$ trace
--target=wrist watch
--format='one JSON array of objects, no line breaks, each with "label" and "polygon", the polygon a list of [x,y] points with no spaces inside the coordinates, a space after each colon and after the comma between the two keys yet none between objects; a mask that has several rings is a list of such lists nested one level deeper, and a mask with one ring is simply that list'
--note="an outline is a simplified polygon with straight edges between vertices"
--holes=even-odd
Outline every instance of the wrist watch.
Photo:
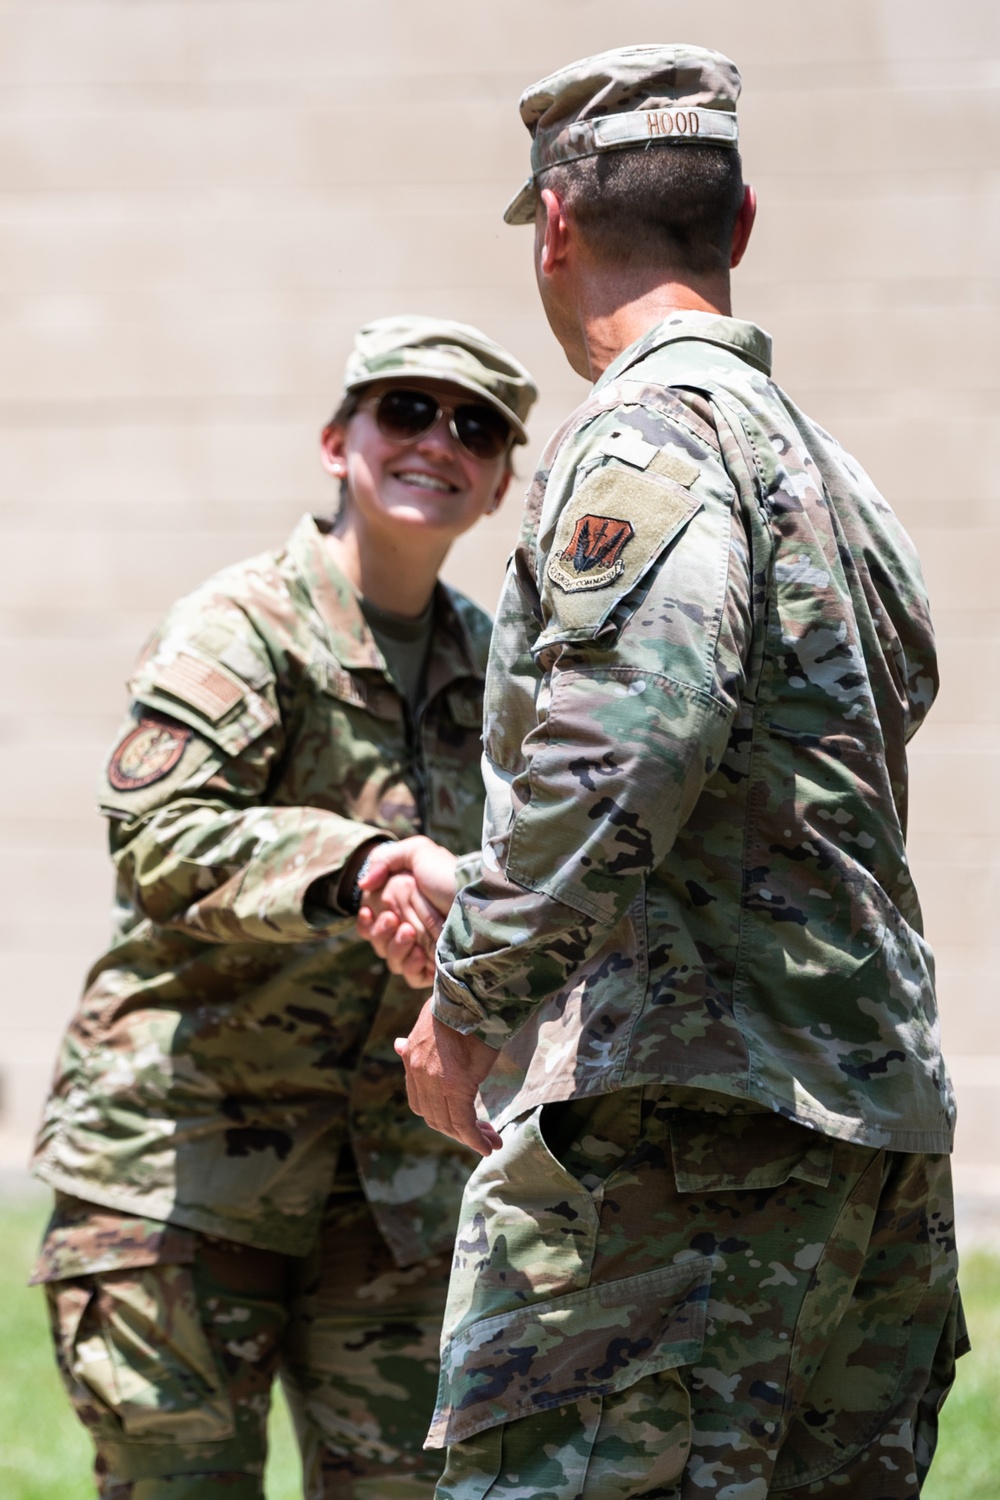
[{"label": "wrist watch", "polygon": [[351,915],[357,915],[362,901],[363,893],[360,882],[367,870],[373,854],[377,848],[391,840],[381,839],[371,845],[364,859],[356,872],[352,886],[346,896],[342,895],[339,881],[336,888],[336,899],[333,905],[345,911]]}]

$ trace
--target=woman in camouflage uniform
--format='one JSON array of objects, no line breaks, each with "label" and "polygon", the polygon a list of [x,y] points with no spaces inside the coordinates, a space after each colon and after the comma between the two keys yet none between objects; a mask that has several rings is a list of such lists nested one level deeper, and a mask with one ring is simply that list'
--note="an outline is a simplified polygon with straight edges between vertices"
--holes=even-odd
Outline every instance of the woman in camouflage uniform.
[{"label": "woman in camouflage uniform", "polygon": [[[358,874],[378,841],[423,830],[456,852],[478,848],[481,825],[480,726],[489,617],[436,578],[452,540],[500,503],[535,391],[527,372],[500,347],[466,326],[410,316],[362,328],[347,367],[344,402],[323,434],[324,465],[341,482],[341,510],[331,523],[304,517],[284,549],[229,568],[175,606],[142,655],[130,683],[131,707],[101,782],[117,879],[114,941],[94,967],[66,1036],[38,1144],[35,1170],[58,1194],[34,1278],[46,1284],[61,1369],[74,1406],[96,1441],[98,1490],[106,1500],[259,1500],[270,1388],[279,1371],[297,1421],[308,1497],[429,1497],[438,1463],[421,1448],[434,1400],[438,1339],[455,1217],[470,1158],[409,1113],[393,1038],[408,1031],[423,997],[389,972],[357,934]],[[417,910],[420,898],[403,879],[385,898]]]}]

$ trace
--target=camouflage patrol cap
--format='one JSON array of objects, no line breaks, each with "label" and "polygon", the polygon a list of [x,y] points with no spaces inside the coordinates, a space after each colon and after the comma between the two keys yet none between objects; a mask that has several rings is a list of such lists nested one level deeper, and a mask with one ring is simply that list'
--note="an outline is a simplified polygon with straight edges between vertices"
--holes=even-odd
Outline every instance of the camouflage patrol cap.
[{"label": "camouflage patrol cap", "polygon": [[359,328],[345,371],[344,388],[348,393],[376,381],[424,377],[448,382],[470,392],[499,410],[510,423],[517,443],[528,441],[524,422],[538,393],[529,372],[508,352],[471,325],[416,314],[378,319]]},{"label": "camouflage patrol cap", "polygon": [[524,91],[518,107],[533,140],[531,155],[532,175],[508,206],[503,217],[509,225],[534,223],[540,175],[550,167],[607,151],[693,142],[738,147],[738,129],[735,110],[742,82],[736,65],[723,55],[691,44],[639,44],[612,50],[570,63]]}]

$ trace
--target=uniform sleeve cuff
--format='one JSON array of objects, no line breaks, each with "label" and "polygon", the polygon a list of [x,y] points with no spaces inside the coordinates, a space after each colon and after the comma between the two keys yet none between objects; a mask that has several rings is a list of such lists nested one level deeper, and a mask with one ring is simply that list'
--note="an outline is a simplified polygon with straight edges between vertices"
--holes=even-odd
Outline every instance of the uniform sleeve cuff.
[{"label": "uniform sleeve cuff", "polygon": [[303,917],[319,933],[342,925],[356,916],[358,910],[351,911],[339,901],[338,894],[344,870],[357,850],[367,844],[374,848],[380,843],[394,841],[392,835],[368,825],[358,824],[356,837],[343,839],[343,858],[339,866],[328,868],[310,882],[304,894],[302,905]]},{"label": "uniform sleeve cuff", "polygon": [[497,1017],[488,1015],[470,991],[452,983],[448,988],[461,991],[461,999],[453,998],[443,990],[439,974],[431,1002],[432,1014],[451,1029],[461,1033],[473,1035],[497,1051],[504,1045],[511,1033],[509,1027]]}]

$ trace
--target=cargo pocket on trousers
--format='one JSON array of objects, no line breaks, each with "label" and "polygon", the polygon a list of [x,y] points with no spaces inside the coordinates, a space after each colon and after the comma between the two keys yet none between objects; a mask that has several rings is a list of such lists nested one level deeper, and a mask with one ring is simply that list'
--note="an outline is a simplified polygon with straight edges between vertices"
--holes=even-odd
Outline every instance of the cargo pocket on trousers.
[{"label": "cargo pocket on trousers", "polygon": [[624,1390],[646,1376],[697,1361],[702,1351],[712,1266],[712,1257],[698,1255],[682,1262],[539,1302],[472,1323],[443,1348],[438,1401],[427,1444],[436,1447],[462,1442],[490,1428],[530,1415]]},{"label": "cargo pocket on trousers", "polygon": [[214,1443],[233,1437],[235,1425],[232,1404],[200,1317],[190,1264],[166,1264],[116,1271],[48,1285],[58,1343],[71,1396],[84,1422],[98,1434],[120,1440]]}]

